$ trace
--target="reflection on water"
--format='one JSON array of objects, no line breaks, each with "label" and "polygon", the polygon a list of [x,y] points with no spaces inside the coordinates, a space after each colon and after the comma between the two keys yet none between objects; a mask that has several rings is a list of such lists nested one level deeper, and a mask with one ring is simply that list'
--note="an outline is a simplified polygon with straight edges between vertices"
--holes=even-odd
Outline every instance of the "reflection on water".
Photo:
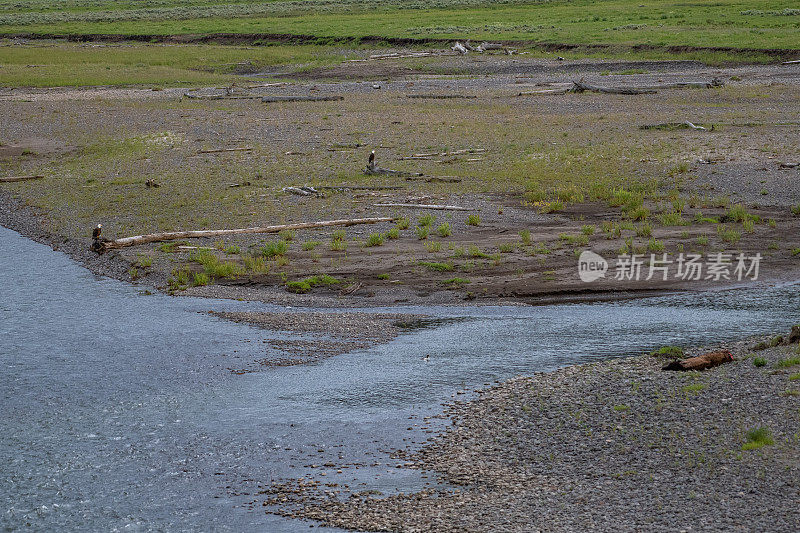
[{"label": "reflection on water", "polygon": [[407,491],[421,487],[419,473],[395,468],[386,451],[428,436],[406,430],[422,416],[434,413],[459,389],[579,362],[638,353],[663,344],[690,345],[726,341],[784,329],[799,320],[800,296],[797,286],[673,296],[626,302],[535,307],[445,308],[411,307],[402,310],[434,316],[435,324],[409,324],[409,330],[388,344],[303,366],[271,368],[257,374],[233,375],[226,370],[263,357],[271,349],[266,341],[279,335],[209,317],[207,310],[277,309],[246,303],[137,295],[136,288],[111,280],[97,278],[59,254],[0,227],[0,396],[2,403],[0,525],[14,529],[131,529],[288,531],[308,529],[308,524],[285,521],[240,507],[257,496],[249,495],[264,481],[306,474],[310,463],[339,462],[379,462],[382,466],[329,477],[354,486]]}]

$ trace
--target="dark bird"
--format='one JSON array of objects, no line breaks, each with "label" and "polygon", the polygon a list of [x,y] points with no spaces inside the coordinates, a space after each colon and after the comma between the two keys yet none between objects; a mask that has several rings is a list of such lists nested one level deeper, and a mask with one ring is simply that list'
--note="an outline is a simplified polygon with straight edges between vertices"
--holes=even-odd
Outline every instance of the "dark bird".
[{"label": "dark bird", "polygon": [[376,151],[372,150],[369,157],[368,162],[368,164],[371,168],[374,164],[375,154],[375,152]]},{"label": "dark bird", "polygon": [[98,240],[100,237],[102,229],[102,225],[101,224],[97,224],[97,226],[93,229],[92,236],[94,240]]}]

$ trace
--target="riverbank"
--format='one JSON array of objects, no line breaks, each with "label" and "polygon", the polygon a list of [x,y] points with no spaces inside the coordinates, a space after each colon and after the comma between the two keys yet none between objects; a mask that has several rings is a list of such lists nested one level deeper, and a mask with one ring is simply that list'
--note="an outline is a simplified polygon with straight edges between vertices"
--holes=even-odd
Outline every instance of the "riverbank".
[{"label": "riverbank", "polygon": [[[313,79],[274,86],[232,88],[243,99],[197,100],[182,98],[183,89],[16,89],[3,92],[0,107],[10,119],[0,127],[0,171],[5,175],[43,174],[45,179],[3,184],[0,193],[4,225],[67,252],[95,272],[177,294],[264,301],[277,304],[334,307],[345,306],[519,304],[625,298],[667,291],[729,288],[748,280],[679,279],[674,262],[666,280],[645,261],[639,279],[617,279],[615,258],[621,254],[659,255],[700,254],[707,263],[716,253],[762,255],[758,279],[771,283],[797,279],[800,262],[800,195],[796,151],[788,134],[795,130],[800,74],[794,66],[710,67],[697,62],[561,61],[500,56],[438,57],[437,62],[469,65],[470,77],[421,74],[404,59],[375,60],[313,72]],[[88,251],[91,229],[100,221],[106,238],[172,230],[237,228],[319,220],[395,216],[394,222],[323,230],[149,244],[97,256]],[[597,85],[647,85],[719,78],[724,87],[690,90],[671,89],[643,95],[570,94],[546,95],[525,94],[562,86],[578,75]],[[610,261],[607,277],[588,284],[577,276],[578,255],[588,249]],[[264,104],[257,97],[299,95],[344,97],[335,101]],[[380,166],[425,176],[364,175],[362,169],[372,148]],[[654,123],[689,119],[707,129],[641,127]],[[301,185],[317,186],[318,195],[296,196],[283,188]],[[372,69],[382,72],[380,82],[354,81]],[[464,209],[439,211],[417,205],[450,204]],[[219,89],[205,88],[196,94],[221,94]]]},{"label": "riverbank", "polygon": [[[797,343],[754,350],[754,346],[774,344],[773,336],[720,346],[733,352],[735,361],[704,372],[662,372],[666,358],[648,355],[575,366],[517,379],[480,391],[477,398],[446,407],[452,426],[415,453],[398,452],[397,459],[435,474],[455,489],[432,489],[419,493],[382,497],[371,494],[346,495],[343,499],[316,493],[311,484],[271,490],[265,504],[280,505],[279,514],[316,520],[323,524],[364,531],[561,531],[712,530],[716,531],[749,530],[793,531],[800,517],[800,503],[798,439],[800,435],[800,348]],[[710,348],[689,350],[693,355]]]}]

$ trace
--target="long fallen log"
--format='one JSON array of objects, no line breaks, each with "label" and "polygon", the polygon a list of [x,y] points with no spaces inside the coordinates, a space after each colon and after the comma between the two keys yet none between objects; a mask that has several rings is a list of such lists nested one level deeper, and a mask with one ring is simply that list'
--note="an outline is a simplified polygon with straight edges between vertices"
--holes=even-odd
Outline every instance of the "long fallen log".
[{"label": "long fallen log", "polygon": [[662,368],[662,370],[681,371],[697,371],[715,367],[728,362],[733,361],[732,353],[726,350],[721,350],[700,355],[669,363]]},{"label": "long fallen log", "polygon": [[103,253],[109,250],[156,242],[194,238],[218,237],[227,235],[244,234],[278,233],[285,230],[299,230],[333,226],[348,226],[386,222],[392,222],[394,217],[379,217],[375,218],[345,219],[277,225],[273,226],[217,230],[198,230],[147,234],[121,238],[115,240],[95,239],[90,249],[98,253]]},{"label": "long fallen log", "polygon": [[441,177],[405,177],[406,181],[422,181],[430,183],[436,182],[447,183],[457,183],[462,181],[462,179],[454,177],[443,176]]},{"label": "long fallen log", "polygon": [[265,96],[261,98],[263,103],[290,102],[303,102],[310,101],[308,102],[327,101],[336,101],[343,100],[345,97],[338,95],[334,95],[332,96]]},{"label": "long fallen log", "polygon": [[420,209],[443,210],[465,211],[472,210],[468,208],[450,205],[424,204],[398,203],[376,203],[372,206],[381,207],[393,207],[416,208]]},{"label": "long fallen log", "polygon": [[20,176],[0,177],[0,183],[15,182],[42,179],[45,177],[41,175],[30,175],[28,176]]}]

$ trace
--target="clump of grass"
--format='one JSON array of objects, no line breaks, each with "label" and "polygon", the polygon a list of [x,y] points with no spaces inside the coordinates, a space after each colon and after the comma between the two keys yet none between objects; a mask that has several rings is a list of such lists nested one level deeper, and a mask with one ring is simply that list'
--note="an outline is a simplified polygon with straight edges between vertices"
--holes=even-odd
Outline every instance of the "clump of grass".
[{"label": "clump of grass", "polygon": [[441,242],[437,242],[433,241],[435,242],[426,242],[425,246],[428,252],[432,253],[439,252],[441,249]]},{"label": "clump of grass", "polygon": [[800,204],[798,204],[796,205],[791,207],[791,213],[794,215],[800,215]]},{"label": "clump of grass", "polygon": [[756,357],[752,359],[753,365],[758,368],[766,366],[767,362],[766,358],[760,357]]},{"label": "clump of grass", "polygon": [[631,408],[627,405],[622,404],[613,406],[613,410],[617,412],[622,412],[627,411]]},{"label": "clump of grass", "polygon": [[409,228],[410,226],[410,222],[408,217],[402,217],[398,219],[397,218],[396,226],[398,230],[404,230]]},{"label": "clump of grass", "polygon": [[445,237],[449,237],[451,234],[451,228],[449,223],[445,222],[440,225],[437,230],[439,236],[445,238]]},{"label": "clump of grass", "polygon": [[796,381],[800,380],[800,373],[794,373],[796,374],[792,374],[789,378],[790,381]]},{"label": "clump of grass", "polygon": [[429,270],[441,272],[451,271],[455,268],[452,263],[435,262],[419,262],[420,265],[425,267],[429,269]]},{"label": "clump of grass", "polygon": [[323,244],[319,241],[305,241],[301,246],[302,250],[305,251],[310,251],[314,249],[321,244]]},{"label": "clump of grass", "polygon": [[377,274],[377,279],[382,280],[388,280],[390,279],[390,275],[387,273]]},{"label": "clump of grass", "polygon": [[549,202],[541,202],[539,205],[539,212],[544,214],[545,213],[552,213],[561,211],[564,209],[565,205],[563,201],[557,199]]},{"label": "clump of grass", "polygon": [[638,237],[652,237],[652,227],[649,222],[645,222],[645,223],[637,227],[635,231]]},{"label": "clump of grass", "polygon": [[800,364],[800,356],[796,356],[798,357],[793,357],[782,360],[777,362],[774,366],[777,368],[789,368]]},{"label": "clump of grass", "polygon": [[585,235],[590,236],[594,234],[597,228],[593,225],[583,225],[581,228],[581,232]]},{"label": "clump of grass", "polygon": [[648,242],[647,247],[647,251],[654,253],[660,252],[664,252],[665,247],[662,241],[651,238]]},{"label": "clump of grass", "polygon": [[333,251],[343,251],[347,249],[346,234],[344,230],[337,230],[332,233],[331,238],[330,249]]},{"label": "clump of grass", "polygon": [[515,247],[515,243],[509,242],[505,242],[507,243],[502,243],[498,245],[499,252],[502,253],[510,253],[514,251]]},{"label": "clump of grass", "polygon": [[799,247],[791,250],[791,252],[792,256],[796,256],[800,255],[800,247]]},{"label": "clump of grass", "polygon": [[694,218],[694,222],[697,224],[709,223],[714,224],[719,224],[719,220],[716,218],[703,216],[702,212],[697,212]]},{"label": "clump of grass", "polygon": [[448,279],[442,281],[443,284],[452,285],[460,285],[472,283],[471,282],[470,280],[466,278],[455,277],[453,278]]},{"label": "clump of grass", "polygon": [[384,244],[385,236],[383,233],[372,233],[368,238],[364,245],[368,247],[382,246]]},{"label": "clump of grass", "polygon": [[522,241],[523,245],[527,245],[526,246],[531,244],[531,234],[529,230],[521,230],[519,233],[521,241]]},{"label": "clump of grass", "polygon": [[468,225],[475,226],[479,226],[480,224],[480,219],[479,215],[475,214],[472,214],[468,216],[466,223]]},{"label": "clump of grass", "polygon": [[719,236],[723,241],[731,244],[735,244],[739,241],[741,237],[741,233],[733,228],[729,228],[723,224],[717,226],[717,231]]},{"label": "clump of grass", "polygon": [[131,280],[135,280],[139,278],[139,270],[135,267],[133,267],[129,269],[129,275],[131,279]]},{"label": "clump of grass", "polygon": [[479,247],[475,245],[471,245],[468,249],[467,253],[468,253],[469,257],[476,258],[492,258],[492,256],[482,251],[481,251]]},{"label": "clump of grass", "polygon": [[387,231],[385,235],[387,239],[393,240],[399,238],[399,230],[396,226]]},{"label": "clump of grass", "polygon": [[342,283],[342,280],[333,277],[325,274],[321,275],[317,275],[306,278],[302,280],[286,282],[286,288],[289,292],[300,293],[306,293],[312,288],[318,286],[330,286]]},{"label": "clump of grass", "polygon": [[573,235],[565,233],[559,234],[559,239],[571,245],[584,245],[588,244],[588,236],[583,234],[579,235]]},{"label": "clump of grass", "polygon": [[189,271],[185,269],[174,269],[171,276],[168,280],[169,289],[173,291],[178,290],[184,290],[188,285],[193,274]]},{"label": "clump of grass", "polygon": [[623,215],[624,217],[633,221],[642,221],[647,219],[650,215],[650,211],[647,207],[639,206],[632,209],[623,211]]},{"label": "clump of grass", "polygon": [[659,221],[662,226],[681,226],[688,225],[688,223],[683,217],[681,212],[675,211],[664,213],[658,216]]},{"label": "clump of grass", "polygon": [[667,345],[660,348],[654,350],[650,352],[650,356],[660,357],[664,357],[678,359],[682,359],[684,356],[684,351],[681,347],[672,345]]},{"label": "clump of grass", "polygon": [[230,245],[225,247],[224,248],[223,250],[226,254],[231,255],[238,255],[242,252],[240,246],[236,245]]},{"label": "clump of grass", "polygon": [[416,233],[419,240],[424,240],[428,238],[429,232],[429,227],[425,226],[420,226],[415,229]]},{"label": "clump of grass", "polygon": [[267,258],[272,258],[277,256],[281,256],[285,255],[288,250],[288,243],[282,240],[278,241],[271,241],[260,247],[258,250],[260,254]]},{"label": "clump of grass", "polygon": [[435,216],[430,214],[426,214],[418,219],[418,224],[417,222],[418,227],[431,227],[436,220]]},{"label": "clump of grass", "polygon": [[208,275],[204,272],[197,272],[199,273],[194,273],[192,285],[195,286],[204,286],[209,284],[210,280]]},{"label": "clump of grass", "polygon": [[551,251],[545,243],[537,243],[533,248],[532,253],[535,254],[541,254],[546,255],[551,253]]},{"label": "clump of grass", "polygon": [[746,441],[742,448],[745,451],[758,449],[770,445],[774,445],[774,440],[769,429],[766,427],[760,427],[749,430],[745,435]]},{"label": "clump of grass", "polygon": [[279,232],[278,235],[279,239],[280,239],[287,242],[293,241],[295,236],[295,230],[290,229],[286,229]]},{"label": "clump of grass", "polygon": [[263,256],[256,256],[246,255],[242,257],[245,270],[249,273],[260,274],[268,272],[269,268]]},{"label": "clump of grass", "polygon": [[709,237],[706,235],[701,235],[697,237],[697,241],[698,245],[705,246],[707,246],[709,242]]},{"label": "clump of grass", "polygon": [[190,261],[198,263],[202,265],[205,273],[213,279],[220,278],[233,278],[242,273],[239,266],[232,262],[226,261],[222,261],[214,254],[206,250],[200,250],[193,253],[188,257]]},{"label": "clump of grass", "polygon": [[152,266],[152,257],[148,255],[140,255],[137,260],[137,263],[140,268],[148,268]]}]

